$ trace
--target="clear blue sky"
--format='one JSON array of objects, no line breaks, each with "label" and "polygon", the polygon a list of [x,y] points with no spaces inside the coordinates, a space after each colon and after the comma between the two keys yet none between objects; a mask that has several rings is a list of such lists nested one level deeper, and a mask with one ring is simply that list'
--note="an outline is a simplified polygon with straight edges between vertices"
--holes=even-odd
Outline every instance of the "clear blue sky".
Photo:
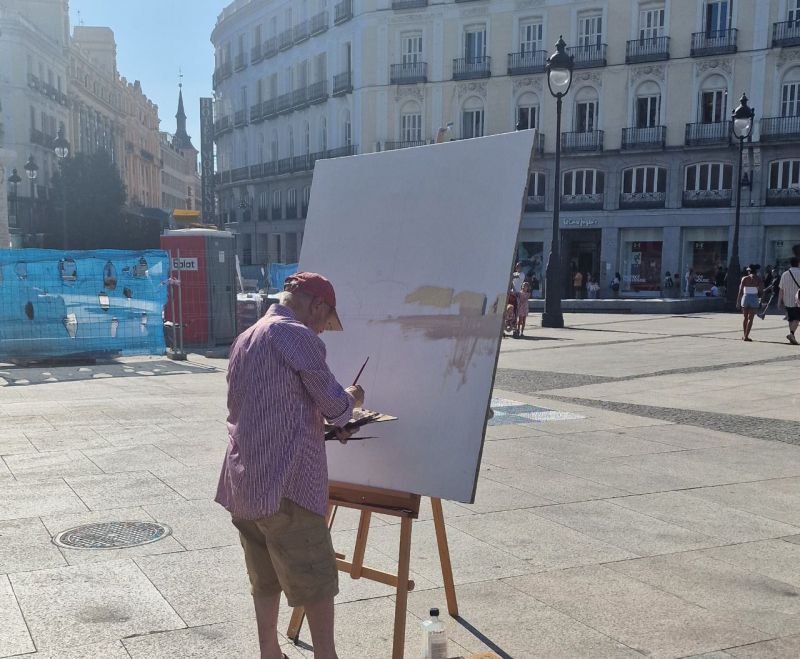
[{"label": "clear blue sky", "polygon": [[230,0],[70,0],[71,25],[77,25],[81,21],[88,26],[108,26],[114,31],[117,44],[117,63],[120,74],[130,81],[140,80],[145,94],[158,105],[162,131],[174,132],[177,106],[179,67],[184,72],[183,89],[188,131],[196,148],[200,149],[199,100],[200,96],[212,96],[211,84],[214,62],[210,36],[218,15]]}]

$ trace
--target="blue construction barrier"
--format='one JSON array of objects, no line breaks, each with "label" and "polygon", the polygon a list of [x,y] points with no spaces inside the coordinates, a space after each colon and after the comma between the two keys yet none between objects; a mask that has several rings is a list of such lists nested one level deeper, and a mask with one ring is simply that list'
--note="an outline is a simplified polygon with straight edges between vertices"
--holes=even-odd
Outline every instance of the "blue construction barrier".
[{"label": "blue construction barrier", "polygon": [[279,291],[283,290],[285,279],[298,271],[298,264],[296,263],[291,264],[271,263],[269,267],[269,276],[271,288],[277,289]]},{"label": "blue construction barrier", "polygon": [[36,249],[0,250],[0,361],[34,361],[63,358],[127,355],[163,355],[165,351],[162,313],[167,300],[169,269],[169,258],[166,252],[159,250],[136,251],[106,250],[70,252]]}]

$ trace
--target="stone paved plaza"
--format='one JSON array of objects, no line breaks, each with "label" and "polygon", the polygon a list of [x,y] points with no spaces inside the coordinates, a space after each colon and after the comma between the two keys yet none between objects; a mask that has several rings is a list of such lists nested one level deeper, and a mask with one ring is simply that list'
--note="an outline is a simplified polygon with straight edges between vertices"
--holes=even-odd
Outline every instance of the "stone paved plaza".
[{"label": "stone paved plaza", "polygon": [[[530,328],[524,340],[504,339],[496,383],[497,414],[489,428],[475,505],[444,503],[461,617],[447,622],[453,656],[491,650],[503,658],[705,657],[800,657],[800,349],[785,343],[786,326],[776,315],[756,325],[753,344],[741,342],[738,315],[653,316],[570,315],[565,331]],[[225,512],[211,501],[225,444],[225,360],[191,356],[188,364],[136,357],[108,365],[31,368],[0,366],[0,602],[0,657],[137,659],[242,658],[257,657],[256,632],[241,550]],[[393,601],[391,588],[342,576],[337,606],[338,643],[341,659],[383,659],[390,656]],[[414,528],[411,570],[417,587],[409,599],[407,657],[419,656],[419,623],[431,606],[445,607],[429,505]],[[63,549],[51,542],[54,535],[83,523],[157,520],[173,529],[170,537],[132,549]],[[366,563],[393,571],[400,527],[390,518],[374,519]],[[334,538],[337,549],[350,551],[358,518],[343,511],[337,516]],[[288,657],[312,657],[306,628],[299,647],[285,643]]]}]

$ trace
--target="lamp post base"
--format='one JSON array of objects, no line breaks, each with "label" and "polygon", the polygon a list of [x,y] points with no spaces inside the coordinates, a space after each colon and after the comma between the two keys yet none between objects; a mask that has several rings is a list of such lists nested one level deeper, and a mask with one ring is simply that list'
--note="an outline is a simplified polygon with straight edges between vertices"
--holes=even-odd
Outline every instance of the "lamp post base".
[{"label": "lamp post base", "polygon": [[733,255],[728,266],[728,272],[726,278],[726,307],[729,312],[737,312],[737,298],[742,274],[738,255]]},{"label": "lamp post base", "polygon": [[556,313],[544,311],[541,318],[541,326],[548,328],[564,328],[564,322],[563,313],[557,311]]}]

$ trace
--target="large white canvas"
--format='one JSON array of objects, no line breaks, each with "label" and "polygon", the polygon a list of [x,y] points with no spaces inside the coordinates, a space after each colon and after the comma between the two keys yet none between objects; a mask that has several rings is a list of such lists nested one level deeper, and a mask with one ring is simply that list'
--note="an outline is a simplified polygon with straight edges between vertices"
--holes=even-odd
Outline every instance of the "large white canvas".
[{"label": "large white canvas", "polygon": [[366,391],[366,407],[398,416],[398,421],[367,426],[359,434],[379,437],[344,445],[328,442],[329,475],[332,480],[409,492],[464,502],[473,501],[501,332],[501,326],[533,147],[534,130],[319,162],[314,177],[299,268],[323,273],[333,282],[344,331],[324,333],[329,365],[343,386],[350,385],[367,355],[370,359],[360,381]]}]

